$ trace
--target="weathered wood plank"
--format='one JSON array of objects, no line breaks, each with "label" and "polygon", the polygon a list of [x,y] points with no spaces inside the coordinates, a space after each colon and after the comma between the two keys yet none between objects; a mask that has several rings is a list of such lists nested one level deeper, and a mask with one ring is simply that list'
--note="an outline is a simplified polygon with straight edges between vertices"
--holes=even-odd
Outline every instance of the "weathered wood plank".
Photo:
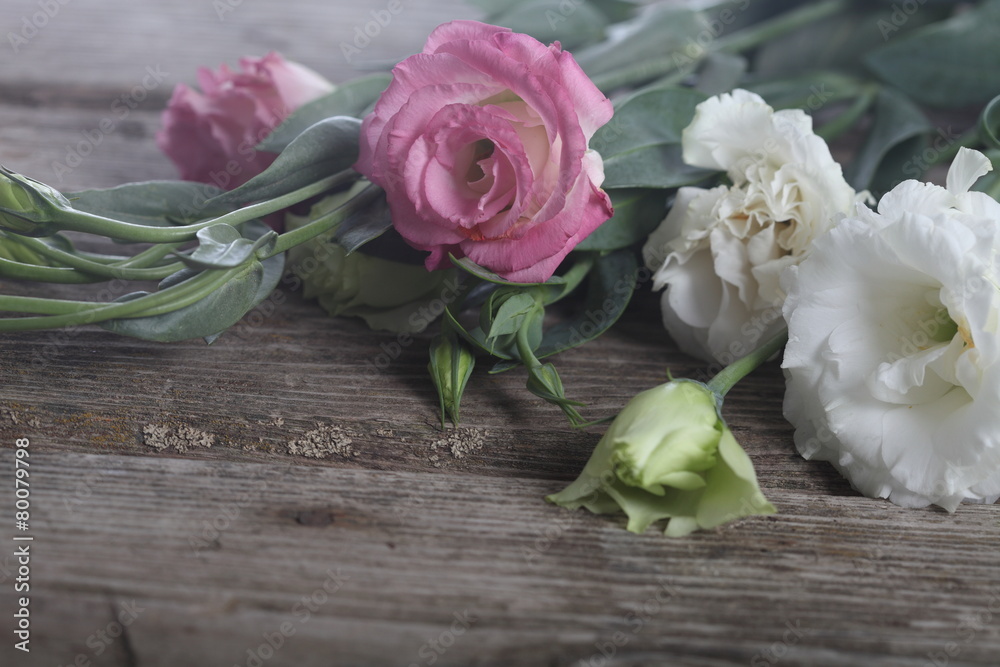
[{"label": "weathered wood plank", "polygon": [[[457,18],[477,18],[483,14],[464,0],[398,0],[365,0],[329,2],[322,0],[301,0],[292,4],[241,0],[177,0],[168,3],[151,0],[116,0],[56,2],[46,18],[38,0],[8,0],[4,3],[3,66],[0,70],[0,83],[28,90],[61,86],[122,87],[126,90],[142,83],[147,67],[158,68],[169,75],[162,85],[171,87],[178,82],[193,82],[198,66],[234,65],[242,55],[259,55],[278,49],[285,57],[304,63],[335,82],[355,76],[365,68],[395,61],[420,50],[429,32],[440,23]],[[367,29],[371,40],[367,45],[357,35]],[[386,17],[390,3],[400,11]],[[342,44],[358,48],[359,53],[343,49]]]},{"label": "weathered wood plank", "polygon": [[[435,662],[445,665],[602,664],[600,649],[617,654],[615,664],[721,665],[742,663],[820,665],[925,665],[928,655],[955,641],[962,651],[951,664],[989,664],[1000,647],[1000,626],[987,618],[990,604],[1000,605],[1000,574],[995,565],[995,512],[990,507],[969,507],[957,514],[907,510],[858,498],[772,492],[783,514],[769,519],[751,519],[682,541],[624,534],[620,520],[562,511],[539,501],[552,482],[478,475],[374,471],[336,467],[196,461],[44,451],[45,435],[38,435],[31,460],[37,517],[35,524],[37,641],[48,661],[67,661],[79,652],[94,657],[86,638],[112,621],[111,610],[133,600],[143,611],[126,632],[134,665],[246,665],[247,653],[287,621],[295,631],[267,665],[429,664],[430,646],[467,609],[476,620]],[[124,664],[122,642],[117,640],[95,664]],[[318,594],[332,572],[341,582],[335,593]],[[316,592],[317,603],[306,621],[300,601]],[[0,469],[6,477],[13,467],[7,454]],[[983,621],[979,631],[965,621],[978,615]]]},{"label": "weathered wood plank", "polygon": [[[198,341],[167,345],[145,343],[94,330],[0,336],[0,480],[11,480],[13,439],[32,437],[34,651],[28,657],[11,651],[11,549],[0,552],[2,665],[64,665],[81,657],[94,665],[255,665],[296,665],[935,665],[995,665],[1000,643],[1000,569],[995,566],[1000,507],[962,506],[954,516],[935,510],[907,510],[856,495],[829,465],[803,461],[791,445],[791,427],[781,419],[781,372],[773,363],[739,385],[727,400],[726,415],[780,513],[679,540],[625,533],[619,518],[564,512],[541,500],[577,474],[602,430],[573,431],[558,411],[524,392],[521,372],[492,376],[477,368],[463,407],[462,440],[447,441],[437,425],[436,402],[426,372],[426,335],[396,351],[394,336],[369,332],[360,322],[332,320],[283,285],[271,303],[210,347]],[[419,49],[431,27],[447,19],[478,15],[461,0],[411,1],[350,64],[339,50],[387,1],[269,3],[229,0],[221,21],[209,0],[68,2],[16,53],[9,51],[0,72],[0,163],[67,190],[175,176],[152,142],[160,111],[174,83],[194,80],[195,69],[276,48],[338,82],[357,74],[354,64],[392,61]],[[555,358],[571,396],[588,401],[587,415],[612,414],[637,392],[674,375],[704,377],[707,370],[666,343],[653,296],[645,291],[609,336]],[[170,74],[100,141],[88,140],[117,99],[140,85],[149,65]],[[38,0],[9,0],[4,14],[15,31],[39,8]],[[121,636],[105,642],[97,632],[119,633],[114,617],[133,601],[142,610]],[[457,612],[476,616],[467,633],[449,634]],[[292,632],[272,656],[264,643],[286,624]],[[305,617],[302,598],[328,596]],[[39,288],[4,282],[6,292],[37,293]],[[2,483],[1,504],[11,508],[13,484]],[[391,351],[393,358],[383,371],[368,365]]]}]

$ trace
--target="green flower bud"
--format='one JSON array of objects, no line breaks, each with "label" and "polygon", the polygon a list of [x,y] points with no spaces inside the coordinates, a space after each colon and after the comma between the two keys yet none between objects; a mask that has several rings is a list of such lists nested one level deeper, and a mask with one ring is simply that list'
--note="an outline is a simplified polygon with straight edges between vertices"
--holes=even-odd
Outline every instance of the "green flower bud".
[{"label": "green flower bud", "polygon": [[56,219],[61,209],[67,209],[71,207],[70,203],[63,195],[53,188],[0,166],[0,229],[28,236],[49,236],[57,229],[49,223]]},{"label": "green flower bud", "polygon": [[449,416],[456,426],[460,419],[460,401],[475,364],[475,357],[471,350],[460,340],[455,331],[448,327],[446,322],[443,332],[432,339],[430,347],[430,359],[428,369],[439,396],[442,414],[442,425]]},{"label": "green flower bud", "polygon": [[709,529],[743,516],[772,514],[776,511],[760,491],[752,464],[719,414],[719,399],[705,384],[679,379],[640,393],[628,403],[602,438],[578,479],[562,491],[546,498],[551,502],[570,509],[585,507],[595,513],[625,512],[628,517],[627,530],[641,534],[652,522],[668,518],[665,535],[682,536],[699,529]]},{"label": "green flower bud", "polygon": [[[349,253],[334,241],[335,229],[287,251],[291,271],[302,280],[304,297],[317,299],[320,305],[333,316],[360,316],[373,329],[413,333],[421,331],[441,313],[445,304],[455,299],[458,292],[457,278],[454,271],[428,271],[421,265],[408,264],[368,255],[361,251]],[[310,221],[339,207],[357,192],[353,189],[324,198],[313,206],[308,216],[286,215],[286,230],[294,230]]]},{"label": "green flower bud", "polygon": [[544,309],[532,293],[532,288],[512,287],[501,287],[491,293],[480,310],[480,327],[485,335],[484,342],[491,354],[498,351],[511,356],[517,356],[517,337],[522,327],[527,329],[527,339],[531,350],[536,349],[542,340],[542,322],[544,315]]},{"label": "green flower bud", "polygon": [[52,262],[46,257],[32,249],[25,247],[19,239],[19,237],[23,239],[23,235],[6,232],[0,230],[0,258],[24,264],[39,266],[52,266]]}]

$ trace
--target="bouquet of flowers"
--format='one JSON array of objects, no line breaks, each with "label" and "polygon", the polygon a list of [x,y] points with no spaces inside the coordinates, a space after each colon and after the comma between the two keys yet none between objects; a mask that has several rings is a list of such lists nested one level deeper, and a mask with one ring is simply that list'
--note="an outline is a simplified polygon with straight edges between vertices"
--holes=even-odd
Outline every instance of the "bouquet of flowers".
[{"label": "bouquet of flowers", "polygon": [[[725,393],[758,365],[781,354],[787,384],[784,411],[803,457],[832,462],[861,493],[913,507],[934,504],[953,512],[962,501],[994,503],[1000,495],[1000,368],[1000,179],[989,173],[1000,154],[1000,73],[983,54],[998,52],[990,26],[1000,19],[1000,2],[938,3],[914,9],[831,0],[786,9],[783,2],[722,2],[703,9],[612,0],[512,0],[488,4],[489,22],[455,21],[434,29],[421,52],[382,72],[337,85],[275,53],[241,60],[239,69],[200,70],[197,90],[180,84],[168,104],[156,141],[184,179],[67,193],[0,167],[0,276],[11,280],[85,285],[135,280],[139,289],[109,302],[0,295],[0,332],[89,325],[148,340],[216,339],[269,296],[285,275],[333,316],[353,316],[405,340],[433,325],[427,370],[440,398],[441,421],[459,422],[462,395],[476,364],[490,363],[490,373],[522,372],[529,392],[559,408],[575,427],[597,423],[564,386],[550,358],[612,327],[644,282],[661,291],[663,326],[682,349],[719,370],[707,383],[674,378],[633,398],[613,420],[577,481],[548,499],[564,507],[627,513],[629,530],[640,532],[662,518],[673,537],[775,509],[760,492],[753,466],[721,415]],[[934,130],[927,108],[976,108],[979,123],[959,134]],[[851,164],[841,167],[826,142],[839,138],[856,146]],[[950,162],[944,186],[922,181],[928,168]],[[112,240],[114,251],[84,251],[81,237]],[[555,318],[550,306],[565,299],[577,315]]]}]

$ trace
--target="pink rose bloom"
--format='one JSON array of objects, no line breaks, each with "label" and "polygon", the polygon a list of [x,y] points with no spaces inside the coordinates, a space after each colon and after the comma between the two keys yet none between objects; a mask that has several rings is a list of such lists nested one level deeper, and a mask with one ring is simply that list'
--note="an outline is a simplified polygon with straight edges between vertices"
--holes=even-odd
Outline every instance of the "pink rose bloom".
[{"label": "pink rose bloom", "polygon": [[612,118],[612,105],[557,42],[548,47],[526,35],[473,21],[456,21],[439,26],[429,37],[423,52],[399,63],[393,71],[394,79],[362,126],[360,156],[355,168],[386,190],[395,228],[414,247],[431,252],[425,263],[429,270],[450,267],[448,253],[467,258],[513,282],[542,282],[549,278],[571,249],[613,214],[609,198],[600,187],[604,177],[602,159],[587,146],[595,131]]},{"label": "pink rose bloom", "polygon": [[212,184],[224,189],[233,189],[265,170],[276,159],[274,154],[257,152],[252,149],[293,111],[304,104],[333,91],[333,85],[318,74],[302,65],[284,60],[278,53],[272,52],[261,58],[245,57],[240,60],[241,71],[234,72],[223,64],[217,73],[207,68],[200,68],[197,75],[200,93],[183,84],[177,85],[162,117],[162,127],[156,134],[157,145],[178,167],[182,179]]}]

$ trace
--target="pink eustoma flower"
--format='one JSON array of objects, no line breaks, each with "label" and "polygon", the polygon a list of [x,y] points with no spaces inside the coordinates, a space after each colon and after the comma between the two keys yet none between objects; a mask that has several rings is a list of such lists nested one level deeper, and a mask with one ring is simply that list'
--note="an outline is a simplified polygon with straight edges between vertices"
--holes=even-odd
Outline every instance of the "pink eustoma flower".
[{"label": "pink eustoma flower", "polygon": [[355,168],[386,190],[395,228],[413,247],[430,252],[425,264],[430,270],[450,267],[449,254],[467,258],[513,282],[542,282],[551,277],[565,255],[612,214],[610,199],[600,187],[604,177],[602,158],[587,146],[592,135],[613,116],[612,105],[557,42],[548,47],[526,35],[474,21],[456,21],[439,26],[430,36],[423,52],[400,62],[393,71],[393,80],[363,124],[360,156]]},{"label": "pink eustoma flower", "polygon": [[274,154],[254,151],[254,147],[297,108],[332,91],[335,87],[319,74],[297,63],[287,61],[275,51],[261,58],[247,57],[240,59],[240,71],[233,71],[223,64],[217,72],[207,68],[200,68],[197,76],[199,92],[183,84],[176,86],[162,118],[162,126],[156,136],[157,145],[178,167],[182,179],[212,184],[224,189],[233,189],[265,170],[276,159]]}]

